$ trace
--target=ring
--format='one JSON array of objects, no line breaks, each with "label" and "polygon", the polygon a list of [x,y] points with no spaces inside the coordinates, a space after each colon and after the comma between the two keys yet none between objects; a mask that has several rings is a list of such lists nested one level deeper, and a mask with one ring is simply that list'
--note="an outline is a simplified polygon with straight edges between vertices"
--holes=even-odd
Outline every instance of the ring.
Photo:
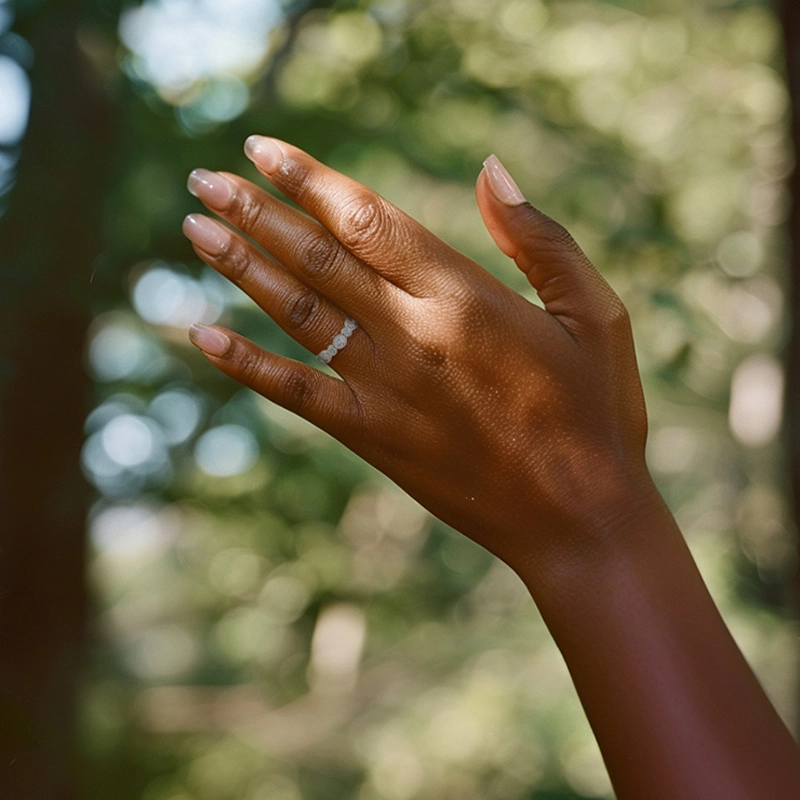
[{"label": "ring", "polygon": [[334,356],[345,347],[352,333],[358,326],[357,322],[350,317],[346,317],[344,325],[339,334],[334,337],[332,343],[324,350],[317,354],[317,359],[324,364],[329,364]]}]

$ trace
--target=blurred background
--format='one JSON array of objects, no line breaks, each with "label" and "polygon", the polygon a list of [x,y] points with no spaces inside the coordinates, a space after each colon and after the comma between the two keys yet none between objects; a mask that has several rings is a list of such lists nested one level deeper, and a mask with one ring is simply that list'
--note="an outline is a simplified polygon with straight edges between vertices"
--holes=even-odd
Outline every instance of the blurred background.
[{"label": "blurred background", "polygon": [[798,636],[790,605],[796,561],[783,404],[789,323],[788,176],[793,165],[781,22],[770,3],[740,0],[296,0],[0,0],[0,743],[0,793],[12,800],[562,800],[612,798],[609,782],[564,665],[518,579],[487,553],[437,522],[393,485],[321,432],[224,378],[187,343],[186,328],[194,321],[227,325],[278,352],[312,362],[242,295],[197,260],[180,232],[182,217],[200,206],[185,190],[186,176],[197,165],[257,177],[241,150],[245,137],[255,131],[286,139],[372,187],[525,294],[530,288],[484,232],[471,192],[483,158],[496,151],[533,202],[567,226],[631,309],[651,419],[650,465],[736,638],[789,725],[797,723]]}]

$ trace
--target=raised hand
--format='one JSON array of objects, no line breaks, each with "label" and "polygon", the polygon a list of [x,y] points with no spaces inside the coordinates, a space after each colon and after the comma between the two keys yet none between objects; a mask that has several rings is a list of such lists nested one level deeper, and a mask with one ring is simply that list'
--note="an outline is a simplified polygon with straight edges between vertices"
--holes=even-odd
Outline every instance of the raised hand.
[{"label": "raised hand", "polygon": [[644,463],[645,415],[628,319],[623,305],[562,227],[528,204],[497,159],[490,158],[476,185],[479,208],[494,240],[526,275],[544,303],[545,311],[511,290],[470,259],[458,253],[376,193],[326,167],[292,145],[261,137],[250,137],[246,150],[262,175],[310,215],[296,211],[238,175],[195,170],[189,188],[234,230],[200,215],[190,215],[183,226],[200,257],[247,292],[284,330],[315,354],[322,353],[339,377],[263,350],[228,330],[194,327],[191,338],[220,370],[331,433],[398,483],[436,515],[518,568],[521,561],[608,541],[613,521],[640,496],[653,497]]},{"label": "raised hand", "polygon": [[264,351],[231,331],[194,325],[190,337],[220,370],[323,428],[387,474],[435,514],[504,559],[525,581],[567,662],[620,800],[797,800],[800,796],[800,760],[795,746],[722,622],[675,524],[651,483],[644,461],[646,419],[628,320],[622,304],[563,228],[530,206],[498,160],[490,157],[476,184],[479,209],[494,240],[525,274],[543,302],[544,310],[521,297],[373,192],[283,142],[251,136],[246,150],[264,177],[309,214],[299,213],[237,175],[195,170],[189,188],[233,229],[201,215],[188,216],[184,228],[200,256],[250,295],[291,336],[328,362],[338,376]]}]

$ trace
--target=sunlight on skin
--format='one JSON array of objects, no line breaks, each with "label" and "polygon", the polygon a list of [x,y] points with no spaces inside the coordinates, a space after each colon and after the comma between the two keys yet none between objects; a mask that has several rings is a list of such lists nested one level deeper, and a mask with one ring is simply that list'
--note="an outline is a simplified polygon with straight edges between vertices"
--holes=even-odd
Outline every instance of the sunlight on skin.
[{"label": "sunlight on skin", "polygon": [[[321,352],[339,332],[346,313],[362,325],[332,362],[335,370],[347,369],[347,383],[332,382],[319,372],[305,378],[323,392],[322,404],[340,408],[334,416],[308,417],[380,468],[386,468],[378,451],[387,447],[397,424],[397,412],[386,410],[391,430],[381,430],[381,400],[368,388],[372,379],[395,388],[392,401],[403,403],[406,427],[418,434],[407,442],[390,442],[396,460],[391,476],[439,516],[508,560],[513,543],[487,533],[482,511],[491,498],[505,509],[492,525],[508,531],[527,518],[510,475],[536,473],[542,498],[540,525],[555,524],[548,516],[576,510],[583,491],[607,498],[622,463],[609,458],[604,439],[619,434],[596,425],[606,401],[597,396],[590,409],[575,401],[565,384],[588,381],[603,351],[628,352],[630,361],[618,367],[607,402],[619,406],[630,425],[620,446],[642,454],[644,438],[643,406],[625,313],[612,291],[559,226],[542,215],[540,234],[544,254],[565,246],[575,261],[575,280],[580,292],[577,312],[569,303],[547,261],[531,262],[496,221],[490,204],[484,204],[489,226],[499,246],[537,286],[549,313],[535,306],[429,234],[414,221],[377,199],[360,212],[354,202],[366,191],[347,183],[341,201],[350,211],[326,210],[312,193],[305,202],[330,230],[340,232],[354,256],[328,277],[313,266],[314,259],[324,263],[334,243],[315,222],[303,218],[240,177],[198,170],[190,178],[190,189],[232,224],[242,223],[248,208],[261,208],[246,232],[259,242],[270,229],[274,232],[267,246],[275,259],[290,266],[288,276],[216,221],[190,214],[185,229],[205,260],[231,278],[313,353]],[[407,331],[415,358],[398,361],[379,357],[399,333],[381,332],[389,314]],[[405,256],[386,259],[371,239],[360,236],[374,224],[387,224],[390,240]],[[491,453],[493,437],[515,430],[514,457],[496,464]],[[443,409],[431,420],[418,407],[420,392],[435,386]],[[429,459],[440,464],[434,489],[419,469],[420,442]],[[470,371],[476,385],[462,396],[452,392],[449,384]],[[473,431],[462,452],[446,439],[449,430]],[[551,421],[554,417],[574,420],[555,446]],[[520,205],[519,190],[505,177],[503,204]],[[372,441],[367,440],[359,413],[374,415]],[[323,281],[326,296],[309,295],[308,287]],[[257,166],[267,175],[271,168],[261,155],[253,153]],[[297,165],[297,181],[310,167],[304,155]],[[583,340],[596,355],[587,359],[575,342]],[[460,465],[449,489],[446,464]],[[509,337],[526,344],[514,353],[507,348]],[[591,488],[574,478],[587,472],[593,476]],[[498,319],[503,319],[504,336],[491,335]],[[573,498],[563,507],[559,501],[567,486]],[[251,258],[264,267],[260,270],[244,269]],[[219,330],[204,328],[207,336],[226,337]],[[345,284],[352,279],[360,285],[358,293]],[[427,267],[430,260],[438,260],[436,271]]]}]

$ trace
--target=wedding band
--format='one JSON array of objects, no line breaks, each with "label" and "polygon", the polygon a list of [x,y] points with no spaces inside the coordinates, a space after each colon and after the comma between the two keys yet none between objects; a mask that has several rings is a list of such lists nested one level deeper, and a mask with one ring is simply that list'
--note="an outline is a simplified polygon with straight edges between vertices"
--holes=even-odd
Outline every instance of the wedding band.
[{"label": "wedding band", "polygon": [[339,334],[334,337],[332,343],[324,350],[317,354],[317,359],[324,364],[329,364],[334,356],[345,347],[352,333],[358,326],[357,322],[350,317],[346,317],[345,323]]}]

